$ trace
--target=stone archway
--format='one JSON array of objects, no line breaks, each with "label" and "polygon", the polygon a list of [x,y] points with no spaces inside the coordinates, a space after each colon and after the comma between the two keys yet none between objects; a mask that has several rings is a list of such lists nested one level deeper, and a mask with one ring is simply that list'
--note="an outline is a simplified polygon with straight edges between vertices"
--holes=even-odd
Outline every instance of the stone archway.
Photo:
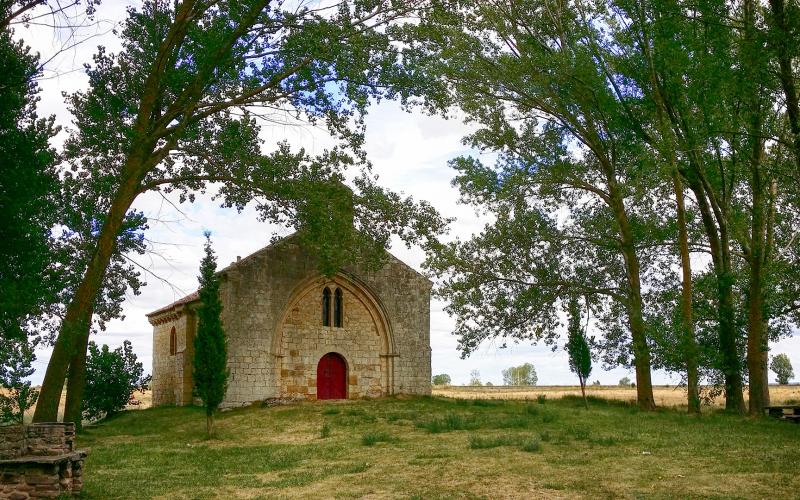
[{"label": "stone archway", "polygon": [[[389,322],[383,306],[375,293],[354,276],[339,273],[331,277],[314,276],[298,284],[292,292],[273,336],[272,351],[275,356],[276,378],[281,396],[321,398],[318,392],[318,375],[317,370],[320,360],[329,353],[335,353],[345,360],[346,366],[345,397],[376,397],[394,394],[394,380],[395,346]],[[324,289],[341,290],[344,295],[344,325],[336,325],[333,321],[325,325],[322,319]]]}]

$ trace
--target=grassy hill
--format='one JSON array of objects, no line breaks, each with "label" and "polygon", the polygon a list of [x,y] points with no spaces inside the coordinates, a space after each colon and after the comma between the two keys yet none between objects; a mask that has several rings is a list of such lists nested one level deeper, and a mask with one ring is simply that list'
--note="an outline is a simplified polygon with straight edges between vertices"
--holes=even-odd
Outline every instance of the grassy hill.
[{"label": "grassy hill", "polygon": [[797,458],[800,447],[800,426],[772,420],[753,421],[744,417],[716,414],[693,418],[672,410],[645,413],[623,403],[594,399],[587,412],[577,398],[566,397],[559,400],[528,401],[466,400],[430,398],[298,404],[271,408],[250,407],[220,414],[217,439],[204,439],[204,414],[197,408],[160,408],[127,412],[79,435],[79,446],[92,448],[86,466],[85,496],[94,498],[327,497],[428,498],[473,497],[550,498],[573,497],[793,497],[800,489]]}]

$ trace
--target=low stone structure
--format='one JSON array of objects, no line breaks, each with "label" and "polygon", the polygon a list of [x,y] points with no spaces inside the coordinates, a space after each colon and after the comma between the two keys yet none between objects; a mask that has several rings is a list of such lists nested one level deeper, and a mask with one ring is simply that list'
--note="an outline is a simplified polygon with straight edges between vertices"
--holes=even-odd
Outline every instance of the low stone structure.
[{"label": "low stone structure", "polygon": [[[430,340],[430,292],[432,284],[428,279],[389,253],[381,269],[367,270],[359,266],[350,266],[331,276],[320,275],[315,257],[295,237],[289,236],[219,271],[221,279],[220,297],[223,305],[222,319],[228,340],[228,366],[230,375],[223,407],[235,407],[272,398],[295,399],[329,399],[375,397],[397,394],[430,394],[431,359]],[[192,403],[192,363],[199,297],[194,293],[149,314],[148,318],[153,327],[153,357],[152,388],[153,405],[183,405]]]},{"label": "low stone structure", "polygon": [[59,496],[80,494],[83,484],[82,477],[83,463],[88,451],[75,449],[75,428],[73,423],[40,423],[27,426],[19,425],[0,426],[0,497],[15,500],[24,500],[30,498],[54,498]]}]

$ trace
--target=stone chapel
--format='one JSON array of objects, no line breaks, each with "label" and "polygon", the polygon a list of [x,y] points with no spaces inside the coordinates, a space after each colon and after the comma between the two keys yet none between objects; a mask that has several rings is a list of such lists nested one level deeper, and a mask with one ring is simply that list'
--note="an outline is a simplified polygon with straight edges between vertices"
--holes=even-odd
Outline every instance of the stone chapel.
[{"label": "stone chapel", "polygon": [[[235,407],[271,398],[348,399],[404,394],[430,394],[431,379],[430,320],[430,281],[389,253],[383,267],[379,271],[364,272],[355,267],[343,269],[329,278],[318,273],[315,259],[301,245],[298,238],[290,236],[233,263],[219,272],[221,279],[220,296],[223,306],[222,318],[228,342],[228,388],[222,407]],[[192,403],[192,375],[193,341],[197,326],[196,313],[199,300],[196,292],[146,315],[153,326],[153,354],[152,389],[153,405],[185,405]]]}]

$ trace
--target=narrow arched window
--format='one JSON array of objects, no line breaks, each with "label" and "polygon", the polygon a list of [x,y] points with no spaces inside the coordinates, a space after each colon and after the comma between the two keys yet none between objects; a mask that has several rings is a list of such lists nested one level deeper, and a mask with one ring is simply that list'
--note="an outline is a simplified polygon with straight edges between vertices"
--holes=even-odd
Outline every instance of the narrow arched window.
[{"label": "narrow arched window", "polygon": [[322,326],[330,326],[331,298],[331,290],[327,287],[323,289],[322,300]]},{"label": "narrow arched window", "polygon": [[341,288],[336,288],[334,295],[334,309],[333,313],[334,317],[334,327],[343,327],[343,294]]},{"label": "narrow arched window", "polygon": [[177,338],[176,331],[175,327],[172,327],[170,334],[170,352],[169,350],[170,355],[175,355],[177,351]]}]

